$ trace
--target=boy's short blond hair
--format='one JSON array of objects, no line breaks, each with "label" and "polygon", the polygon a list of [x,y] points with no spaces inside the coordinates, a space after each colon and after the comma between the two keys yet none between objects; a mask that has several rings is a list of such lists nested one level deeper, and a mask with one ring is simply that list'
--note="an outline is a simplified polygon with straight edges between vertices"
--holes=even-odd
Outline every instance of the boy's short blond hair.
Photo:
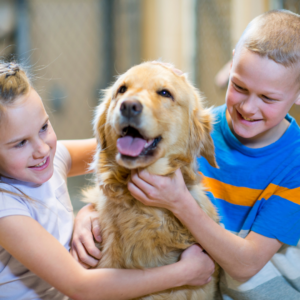
[{"label": "boy's short blond hair", "polygon": [[287,10],[274,10],[265,13],[257,17],[250,22],[236,46],[236,51],[243,47],[264,57],[265,56],[286,67],[290,67],[300,62],[300,16]]}]

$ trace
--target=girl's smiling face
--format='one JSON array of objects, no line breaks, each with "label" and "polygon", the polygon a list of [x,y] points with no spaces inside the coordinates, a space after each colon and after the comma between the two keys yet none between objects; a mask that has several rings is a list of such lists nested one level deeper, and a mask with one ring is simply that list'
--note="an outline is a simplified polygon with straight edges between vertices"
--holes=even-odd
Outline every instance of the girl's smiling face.
[{"label": "girl's smiling face", "polygon": [[31,88],[28,94],[18,97],[13,105],[9,105],[5,106],[1,117],[0,126],[0,172],[1,176],[12,178],[26,182],[41,184],[49,180],[53,173],[53,161],[56,149],[56,145],[57,139],[46,112],[41,99],[35,90]]}]

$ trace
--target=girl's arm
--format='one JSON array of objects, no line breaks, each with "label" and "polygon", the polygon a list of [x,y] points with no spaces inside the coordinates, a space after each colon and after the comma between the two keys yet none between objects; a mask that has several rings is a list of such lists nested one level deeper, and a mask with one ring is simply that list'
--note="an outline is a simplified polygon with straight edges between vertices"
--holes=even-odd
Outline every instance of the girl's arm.
[{"label": "girl's arm", "polygon": [[90,172],[89,169],[89,165],[93,160],[93,156],[96,151],[97,143],[95,138],[90,139],[74,140],[60,140],[63,144],[68,150],[70,154],[72,163],[71,168],[68,174],[68,177],[86,174]]},{"label": "girl's arm", "polygon": [[74,221],[74,227],[71,245],[70,253],[82,266],[86,268],[95,267],[98,263],[101,258],[101,252],[96,246],[94,240],[101,243],[101,233],[99,221],[99,215],[92,204],[88,204],[79,210]]},{"label": "girl's arm", "polygon": [[220,226],[207,216],[204,212],[198,205],[188,190],[185,184],[180,170],[176,170],[174,178],[151,175],[145,171],[139,172],[132,172],[131,181],[128,185],[129,190],[134,197],[146,205],[153,206],[162,207],[172,211],[177,218],[187,227],[199,243],[211,256],[230,276],[239,281],[246,281],[260,271],[263,267],[281,247],[282,243],[276,239],[269,238],[251,231],[245,239],[244,239],[233,234]]},{"label": "girl's arm", "polygon": [[[96,266],[101,256],[100,250],[95,246],[94,239],[99,242],[101,241],[100,233],[100,229],[97,218],[96,213],[91,210],[89,205],[79,211],[75,219],[73,236],[72,239],[72,246],[70,252],[75,259],[83,266],[87,268]],[[97,143],[95,138],[90,139],[74,140],[60,140],[69,151],[71,158],[71,168],[68,174],[68,177],[86,174],[89,173],[89,164],[93,161],[93,157],[96,151]]]},{"label": "girl's arm", "polygon": [[174,264],[157,268],[142,270],[102,269],[87,270],[83,268],[75,261],[64,247],[36,221],[30,217],[17,215],[0,218],[0,245],[30,270],[53,286],[64,294],[74,299],[82,299],[86,300],[93,299],[116,299],[120,300],[125,299],[130,299],[169,288],[185,285],[201,285],[210,281],[210,277],[214,270],[214,262],[203,252],[201,248],[195,245],[191,247],[184,252],[181,260]]}]

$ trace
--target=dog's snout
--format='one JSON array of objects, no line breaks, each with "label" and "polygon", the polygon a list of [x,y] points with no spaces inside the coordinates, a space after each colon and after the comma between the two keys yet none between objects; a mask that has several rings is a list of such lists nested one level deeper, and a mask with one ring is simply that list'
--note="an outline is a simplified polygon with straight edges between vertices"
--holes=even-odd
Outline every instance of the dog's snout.
[{"label": "dog's snout", "polygon": [[143,108],[142,104],[137,100],[126,100],[121,104],[120,109],[121,113],[123,116],[128,118],[137,116],[138,115],[142,112]]}]

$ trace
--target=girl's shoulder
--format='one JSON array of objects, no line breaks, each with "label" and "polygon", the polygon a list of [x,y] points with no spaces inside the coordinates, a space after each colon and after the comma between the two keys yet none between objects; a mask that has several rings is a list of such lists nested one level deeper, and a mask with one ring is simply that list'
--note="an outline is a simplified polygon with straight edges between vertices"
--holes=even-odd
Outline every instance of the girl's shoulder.
[{"label": "girl's shoulder", "polygon": [[54,161],[54,168],[64,175],[64,177],[66,177],[70,170],[71,166],[71,157],[69,152],[65,146],[60,142],[58,140],[57,145],[57,147],[55,156]]},{"label": "girl's shoulder", "polygon": [[20,215],[31,216],[31,209],[25,194],[17,188],[10,184],[4,182],[0,182],[0,218],[7,216],[14,215]]}]

